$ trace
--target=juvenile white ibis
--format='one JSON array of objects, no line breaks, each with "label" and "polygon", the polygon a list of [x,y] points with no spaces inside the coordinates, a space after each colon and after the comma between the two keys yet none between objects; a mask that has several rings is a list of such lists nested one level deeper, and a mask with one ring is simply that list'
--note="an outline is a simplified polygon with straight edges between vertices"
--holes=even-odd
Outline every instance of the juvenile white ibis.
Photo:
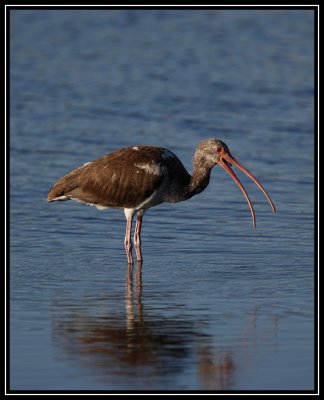
[{"label": "juvenile white ibis", "polygon": [[48,196],[48,202],[57,201],[73,200],[95,206],[99,209],[114,208],[123,208],[127,222],[124,242],[128,263],[133,264],[131,235],[133,218],[136,213],[137,217],[133,240],[138,261],[142,261],[141,244],[141,231],[143,214],[148,209],[164,202],[174,203],[186,200],[203,191],[209,183],[211,170],[217,163],[232,177],[243,193],[251,210],[253,226],[256,227],[255,215],[252,204],[245,189],[232,169],[232,165],[236,166],[248,176],[261,190],[268,200],[274,213],[276,211],[275,206],[270,197],[259,181],[241,164],[232,156],[226,144],[218,139],[213,138],[202,141],[198,146],[193,158],[193,176],[190,175],[175,154],[165,148],[145,145],[141,146],[125,147],[87,163],[61,178],[51,189]]}]

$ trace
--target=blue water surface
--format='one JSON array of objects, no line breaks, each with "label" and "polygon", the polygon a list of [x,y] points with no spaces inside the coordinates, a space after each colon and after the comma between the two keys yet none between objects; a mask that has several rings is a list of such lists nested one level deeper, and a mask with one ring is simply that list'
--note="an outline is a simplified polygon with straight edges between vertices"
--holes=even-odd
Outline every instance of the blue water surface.
[{"label": "blue water surface", "polygon": [[[314,389],[314,22],[314,11],[305,9],[145,10],[31,9],[10,10],[10,390],[46,390],[77,391],[116,390],[120,391],[175,390],[250,391],[254,390],[305,391]],[[120,210],[102,211],[73,202],[47,203],[47,191],[62,176],[86,162],[124,146],[146,144],[165,146],[177,154],[188,170],[192,172],[191,160],[197,143],[208,137],[217,137],[226,143],[234,156],[256,175],[268,191],[278,210],[274,215],[262,192],[247,178],[236,169],[255,207],[258,229],[253,229],[248,206],[242,194],[228,175],[217,165],[213,170],[210,185],[202,194],[182,203],[161,205],[145,213],[142,234],[144,261],[142,268],[128,268],[123,242],[125,219]]]}]

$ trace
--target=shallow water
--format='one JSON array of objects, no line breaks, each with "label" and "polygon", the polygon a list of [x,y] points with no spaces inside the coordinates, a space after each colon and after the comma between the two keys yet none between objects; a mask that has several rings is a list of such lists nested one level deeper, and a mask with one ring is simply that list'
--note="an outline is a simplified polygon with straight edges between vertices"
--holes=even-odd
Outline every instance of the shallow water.
[{"label": "shallow water", "polygon": [[[174,390],[261,390],[314,390],[314,197],[313,12],[309,10],[53,10],[11,10],[10,224],[10,389],[23,391]],[[198,142],[207,137],[218,137],[227,143],[233,155],[258,177],[277,206],[278,214],[273,214],[263,195],[248,178],[239,174],[255,207],[258,228],[253,231],[249,209],[242,194],[227,174],[215,166],[209,187],[201,194],[183,203],[160,205],[145,214],[142,234],[144,262],[141,268],[129,269],[123,247],[124,215],[117,210],[101,211],[72,202],[48,204],[46,200],[48,190],[58,178],[84,163],[126,145],[153,144],[165,146],[176,153],[190,172],[192,155]]]}]

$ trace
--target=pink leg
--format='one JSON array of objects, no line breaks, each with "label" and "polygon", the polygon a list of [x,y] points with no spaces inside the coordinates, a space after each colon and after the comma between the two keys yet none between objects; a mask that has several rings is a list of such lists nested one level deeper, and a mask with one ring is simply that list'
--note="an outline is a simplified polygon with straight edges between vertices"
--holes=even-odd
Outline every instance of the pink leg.
[{"label": "pink leg", "polygon": [[143,260],[141,250],[141,230],[143,215],[142,213],[138,213],[135,229],[134,234],[134,244],[136,253],[137,261],[141,262]]},{"label": "pink leg", "polygon": [[125,237],[124,243],[125,247],[125,249],[128,261],[129,264],[133,264],[132,249],[131,237],[132,223],[132,218],[128,218],[127,221]]}]

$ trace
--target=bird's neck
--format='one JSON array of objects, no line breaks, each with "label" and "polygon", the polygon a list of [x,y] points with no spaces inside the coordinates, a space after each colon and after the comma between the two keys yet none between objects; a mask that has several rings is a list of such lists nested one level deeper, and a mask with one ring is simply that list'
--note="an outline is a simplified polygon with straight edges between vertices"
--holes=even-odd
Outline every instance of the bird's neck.
[{"label": "bird's neck", "polygon": [[193,173],[190,180],[189,184],[187,188],[187,198],[190,198],[195,195],[200,193],[208,186],[210,178],[211,170],[214,164],[203,158],[198,159],[195,157],[193,161]]}]

